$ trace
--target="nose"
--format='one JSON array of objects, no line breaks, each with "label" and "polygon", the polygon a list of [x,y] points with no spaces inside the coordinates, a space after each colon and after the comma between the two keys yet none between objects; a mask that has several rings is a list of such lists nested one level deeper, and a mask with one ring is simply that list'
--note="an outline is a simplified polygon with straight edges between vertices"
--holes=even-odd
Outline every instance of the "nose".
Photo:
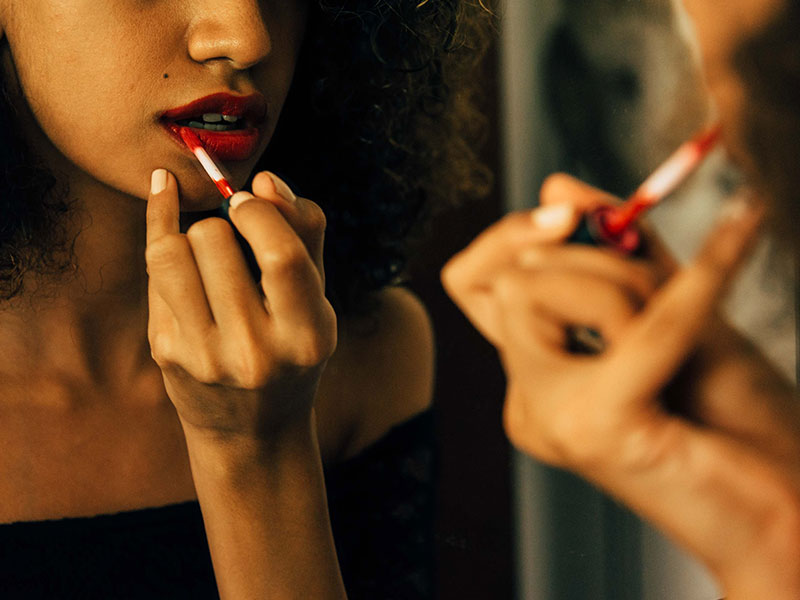
[{"label": "nose", "polygon": [[188,50],[191,58],[198,63],[206,63],[210,61],[227,61],[236,69],[247,69],[264,60],[272,50],[272,40],[258,0],[203,0],[194,3],[197,10],[188,30]]}]

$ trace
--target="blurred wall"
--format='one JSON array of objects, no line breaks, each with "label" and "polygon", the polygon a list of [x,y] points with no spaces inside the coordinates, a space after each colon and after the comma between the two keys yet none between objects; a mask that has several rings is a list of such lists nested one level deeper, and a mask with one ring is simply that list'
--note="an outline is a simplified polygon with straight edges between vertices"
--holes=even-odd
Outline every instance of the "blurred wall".
[{"label": "blurred wall", "polygon": [[[417,255],[411,270],[411,287],[428,307],[436,337],[436,381],[434,402],[436,407],[439,461],[436,537],[438,577],[437,600],[500,600],[512,597],[514,570],[512,562],[512,519],[510,481],[510,449],[502,428],[501,412],[504,393],[504,379],[495,349],[483,339],[444,293],[438,274],[446,261],[476,237],[478,233],[501,217],[503,210],[501,172],[493,191],[487,199],[468,201],[439,216],[430,227],[429,240]],[[485,63],[481,77],[486,89],[489,138],[481,159],[497,174],[500,165],[497,112],[497,55],[494,47]]]}]

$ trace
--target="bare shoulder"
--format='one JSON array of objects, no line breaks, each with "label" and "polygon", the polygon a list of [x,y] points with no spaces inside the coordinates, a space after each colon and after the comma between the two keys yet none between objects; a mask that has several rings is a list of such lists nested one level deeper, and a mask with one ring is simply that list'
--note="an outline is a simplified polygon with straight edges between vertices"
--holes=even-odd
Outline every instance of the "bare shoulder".
[{"label": "bare shoulder", "polygon": [[[425,307],[413,293],[403,288],[390,288],[379,293],[377,309],[367,317],[349,318],[341,322],[339,346],[329,364],[322,382],[317,406],[321,443],[338,447],[331,453],[341,458],[352,456],[381,437],[394,426],[427,409],[432,403],[434,368],[434,345],[432,327]],[[345,428],[332,426],[335,421]]]}]

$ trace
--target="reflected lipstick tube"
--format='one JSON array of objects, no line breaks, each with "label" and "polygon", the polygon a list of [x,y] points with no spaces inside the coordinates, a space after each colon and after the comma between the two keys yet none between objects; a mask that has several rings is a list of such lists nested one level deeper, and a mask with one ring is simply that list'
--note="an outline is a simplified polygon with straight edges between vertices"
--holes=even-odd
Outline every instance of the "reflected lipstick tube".
[{"label": "reflected lipstick tube", "polygon": [[[641,252],[641,236],[635,224],[637,218],[673,192],[696,170],[715,147],[721,136],[721,127],[716,125],[701,132],[678,148],[668,159],[649,176],[628,200],[617,206],[602,206],[586,214],[578,227],[568,241],[572,242],[613,248],[626,255],[635,255]],[[595,355],[603,352],[607,344],[598,330],[585,326],[570,326],[566,332],[566,350],[574,354]]]},{"label": "reflected lipstick tube", "polygon": [[634,254],[639,248],[642,239],[635,225],[635,220],[643,213],[653,207],[673,192],[696,170],[715,147],[721,136],[721,127],[716,125],[701,132],[678,148],[661,166],[654,171],[627,201],[617,206],[602,206],[586,214],[580,225],[569,241],[571,242],[612,247],[626,254]]}]

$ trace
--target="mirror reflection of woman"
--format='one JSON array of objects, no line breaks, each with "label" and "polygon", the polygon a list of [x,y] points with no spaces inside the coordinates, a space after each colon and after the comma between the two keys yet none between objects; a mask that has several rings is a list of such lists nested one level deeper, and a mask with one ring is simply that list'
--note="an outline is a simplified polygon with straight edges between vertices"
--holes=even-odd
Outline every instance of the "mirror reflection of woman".
[{"label": "mirror reflection of woman", "polygon": [[[0,230],[0,593],[5,598],[214,598],[264,598],[336,598],[427,597],[430,593],[432,337],[425,310],[408,291],[392,286],[404,266],[409,230],[448,193],[475,191],[482,177],[459,124],[472,114],[469,93],[450,95],[479,54],[487,13],[471,3],[397,2],[348,9],[304,0],[193,0],[181,1],[0,0],[2,72]],[[230,224],[209,215],[222,201],[215,188],[169,131],[171,109],[203,108],[179,122],[211,136],[236,188],[229,217],[255,253],[262,278],[252,279]],[[282,172],[295,188],[264,168]],[[433,174],[447,185],[432,189]]]},{"label": "mirror reflection of woman", "polygon": [[[444,269],[443,280],[453,298],[500,353],[509,381],[503,419],[508,436],[518,448],[543,461],[576,472],[620,499],[695,553],[714,573],[729,599],[792,599],[800,597],[800,411],[796,389],[744,339],[717,316],[717,303],[764,222],[783,238],[786,250],[799,258],[797,238],[800,214],[798,157],[800,153],[800,4],[794,0],[713,2],[709,0],[683,0],[698,36],[707,87],[719,110],[728,153],[748,175],[750,187],[732,200],[694,262],[680,269],[653,239],[645,260],[630,260],[608,250],[564,244],[586,211],[616,199],[571,177],[556,174],[544,183],[538,210],[511,215],[486,231]],[[566,352],[567,332],[572,326],[589,326],[602,332],[607,349],[594,356]]]}]

